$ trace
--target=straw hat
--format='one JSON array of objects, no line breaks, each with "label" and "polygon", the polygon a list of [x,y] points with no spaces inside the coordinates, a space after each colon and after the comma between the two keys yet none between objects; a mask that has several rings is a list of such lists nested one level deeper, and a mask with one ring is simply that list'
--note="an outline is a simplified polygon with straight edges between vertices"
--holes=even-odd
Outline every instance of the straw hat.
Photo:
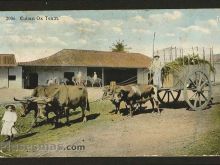
[{"label": "straw hat", "polygon": [[14,104],[9,104],[4,107],[7,109],[17,110],[16,109],[16,108]]},{"label": "straw hat", "polygon": [[154,58],[158,57],[159,58],[161,57],[158,55],[154,55]]}]

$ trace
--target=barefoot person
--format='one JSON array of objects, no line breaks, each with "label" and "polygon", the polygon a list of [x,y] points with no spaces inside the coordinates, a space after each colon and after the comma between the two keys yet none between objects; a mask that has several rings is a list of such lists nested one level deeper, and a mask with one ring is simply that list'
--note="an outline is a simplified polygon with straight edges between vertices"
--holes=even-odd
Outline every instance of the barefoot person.
[{"label": "barefoot person", "polygon": [[4,108],[6,108],[6,110],[2,119],[3,124],[2,125],[1,135],[7,136],[7,139],[5,140],[12,140],[15,134],[17,134],[17,132],[15,128],[14,129],[14,125],[17,120],[17,115],[15,111],[15,106],[13,105],[8,105]]}]

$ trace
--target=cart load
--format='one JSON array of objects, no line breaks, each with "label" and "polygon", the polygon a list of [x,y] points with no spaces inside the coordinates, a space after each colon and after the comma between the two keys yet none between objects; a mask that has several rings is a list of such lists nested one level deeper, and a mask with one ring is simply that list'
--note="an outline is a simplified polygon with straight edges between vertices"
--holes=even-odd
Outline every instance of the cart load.
[{"label": "cart load", "polygon": [[158,91],[158,100],[164,104],[168,104],[177,102],[181,94],[182,90],[184,95],[184,100],[186,101],[190,108],[194,110],[198,110],[205,109],[209,103],[211,99],[212,91],[212,87],[210,77],[215,71],[212,60],[213,58],[213,49],[208,49],[208,54],[205,48],[199,49],[198,47],[190,49],[191,52],[181,49],[173,48],[172,47],[169,49],[167,48],[156,52],[156,54],[160,56],[160,60],[165,64],[162,70],[162,87]]}]

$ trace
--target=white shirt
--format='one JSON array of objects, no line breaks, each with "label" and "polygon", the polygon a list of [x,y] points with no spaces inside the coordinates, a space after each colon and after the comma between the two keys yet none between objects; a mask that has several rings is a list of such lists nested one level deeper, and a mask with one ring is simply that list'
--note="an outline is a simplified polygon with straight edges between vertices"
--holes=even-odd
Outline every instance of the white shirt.
[{"label": "white shirt", "polygon": [[17,120],[17,116],[16,112],[12,112],[7,110],[7,112],[6,110],[2,119],[3,121],[12,122],[16,122]]},{"label": "white shirt", "polygon": [[97,78],[97,74],[95,73],[93,77],[94,80],[98,79]]},{"label": "white shirt", "polygon": [[2,121],[4,121],[3,125],[2,126],[1,135],[6,135],[11,136],[12,134],[16,134],[17,132],[15,128],[13,127],[15,122],[17,121],[17,116],[16,112],[12,112],[8,110],[6,110],[2,119]]}]

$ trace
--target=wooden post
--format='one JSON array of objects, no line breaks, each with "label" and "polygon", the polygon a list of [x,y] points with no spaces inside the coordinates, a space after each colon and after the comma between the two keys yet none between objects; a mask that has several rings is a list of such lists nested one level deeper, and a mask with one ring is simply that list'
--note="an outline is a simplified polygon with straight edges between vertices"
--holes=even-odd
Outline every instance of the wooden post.
[{"label": "wooden post", "polygon": [[9,66],[8,68],[8,89],[9,87]]},{"label": "wooden post", "polygon": [[[215,63],[213,55],[213,46],[212,48],[212,58],[213,64],[213,68],[215,68]],[[214,71],[213,76],[214,80],[213,80],[215,84],[215,79],[216,73]]]},{"label": "wooden post", "polygon": [[213,50],[213,46],[212,49],[212,58],[213,68],[214,66],[214,61]]},{"label": "wooden post", "polygon": [[154,48],[155,36],[156,32],[154,32],[153,43],[153,58],[154,56]]},{"label": "wooden post", "polygon": [[185,62],[184,51],[182,47],[182,56],[184,60],[183,61],[183,65],[185,65]]},{"label": "wooden post", "polygon": [[104,86],[104,68],[102,68],[102,86]]},{"label": "wooden post", "polygon": [[177,57],[177,48],[175,46],[175,60]]},{"label": "wooden post", "polygon": [[166,62],[165,59],[165,49],[163,50],[164,52],[164,62]]},{"label": "wooden post", "polygon": [[170,58],[170,63],[172,60],[172,47],[171,45],[171,49]]},{"label": "wooden post", "polygon": [[182,57],[182,52],[180,47],[179,50],[179,57]]},{"label": "wooden post", "polygon": [[211,54],[211,65],[214,66],[214,61],[213,52],[213,48],[214,47],[210,48]]}]

